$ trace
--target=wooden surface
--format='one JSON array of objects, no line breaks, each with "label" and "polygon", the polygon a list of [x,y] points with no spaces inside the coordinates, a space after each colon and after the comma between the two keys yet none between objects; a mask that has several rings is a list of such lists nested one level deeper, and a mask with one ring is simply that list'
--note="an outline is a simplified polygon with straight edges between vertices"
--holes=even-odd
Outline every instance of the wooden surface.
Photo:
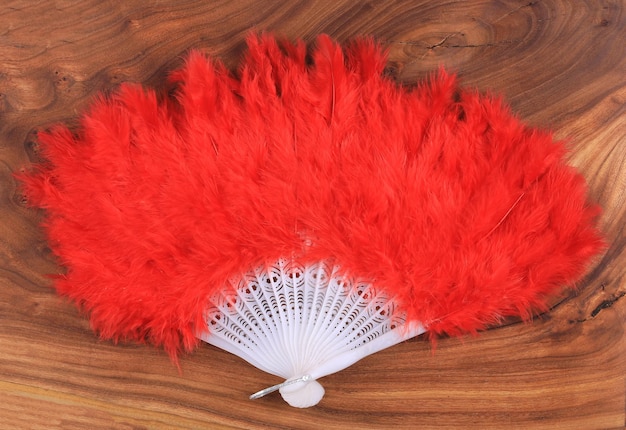
[{"label": "wooden surface", "polygon": [[[625,427],[626,321],[626,264],[624,228],[626,220],[626,18],[623,0],[379,1],[246,1],[172,0],[138,1],[4,0],[0,3],[0,429],[198,428],[470,428],[619,429]],[[10,174],[37,159],[36,131],[58,121],[72,122],[98,91],[114,89],[121,81],[134,81],[157,87],[190,47],[199,48],[236,67],[246,33],[251,30],[274,30],[288,36],[308,39],[323,31],[343,41],[362,33],[374,35],[390,48],[390,74],[401,82],[414,83],[441,64],[458,73],[466,85],[503,94],[520,116],[532,125],[554,129],[558,137],[571,139],[572,161],[589,180],[592,197],[606,209],[601,222],[610,246],[575,292],[556,302],[551,312],[537,317],[532,324],[513,323],[484,332],[478,338],[441,339],[434,355],[428,342],[418,339],[383,351],[321,381],[328,392],[319,406],[306,410],[290,409],[277,394],[251,402],[246,396],[279,380],[207,344],[181,360],[182,375],[162,351],[143,345],[116,345],[96,339],[83,315],[53,292],[46,274],[59,272],[38,227],[42,214],[26,208]]]}]

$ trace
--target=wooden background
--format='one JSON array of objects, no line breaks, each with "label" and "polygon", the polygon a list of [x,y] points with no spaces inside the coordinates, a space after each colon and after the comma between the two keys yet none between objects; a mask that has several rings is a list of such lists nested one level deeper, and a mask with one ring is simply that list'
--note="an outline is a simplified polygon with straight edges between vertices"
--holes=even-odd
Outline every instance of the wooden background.
[{"label": "wooden background", "polygon": [[[1,0],[0,5],[0,429],[313,428],[455,428],[622,429],[625,425],[626,321],[626,263],[624,227],[626,219],[626,28],[625,3],[621,0],[377,1],[119,0]],[[343,41],[359,34],[372,34],[390,48],[390,72],[397,80],[413,84],[441,64],[458,73],[466,85],[503,94],[519,115],[532,125],[554,129],[558,137],[571,139],[572,161],[589,180],[592,197],[606,209],[600,224],[611,244],[574,293],[556,302],[551,312],[537,317],[532,324],[513,323],[484,332],[478,338],[441,339],[434,355],[428,342],[417,339],[371,356],[346,370],[321,380],[328,392],[319,406],[303,411],[288,407],[277,394],[252,402],[247,395],[279,381],[228,354],[206,345],[181,360],[182,375],[162,351],[144,345],[116,345],[96,339],[83,315],[53,292],[46,274],[59,272],[38,226],[42,214],[26,208],[10,173],[37,159],[36,131],[58,121],[72,122],[98,91],[114,89],[123,80],[158,86],[192,46],[223,59],[229,67],[236,67],[247,31],[272,30],[292,38],[327,33]]]}]

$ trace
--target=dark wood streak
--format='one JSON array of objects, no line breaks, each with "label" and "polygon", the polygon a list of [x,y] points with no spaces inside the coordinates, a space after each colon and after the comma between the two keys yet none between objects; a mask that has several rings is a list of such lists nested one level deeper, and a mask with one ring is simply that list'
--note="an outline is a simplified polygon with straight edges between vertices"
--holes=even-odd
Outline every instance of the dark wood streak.
[{"label": "dark wood streak", "polygon": [[[0,427],[9,429],[42,428],[76,429],[207,428],[539,428],[619,429],[626,425],[625,245],[626,197],[626,18],[623,2],[607,0],[481,0],[440,2],[405,0],[363,1],[234,1],[174,0],[138,1],[6,0],[0,6]],[[459,75],[466,86],[503,95],[518,115],[534,126],[553,128],[558,138],[569,139],[571,161],[588,180],[591,197],[605,208],[600,222],[609,246],[576,289],[555,300],[552,308],[528,324],[510,320],[475,337],[439,340],[434,354],[429,343],[418,338],[369,357],[342,372],[323,379],[328,393],[318,407],[306,410],[289,409],[276,394],[251,403],[248,394],[280,381],[207,344],[181,360],[181,374],[162,351],[143,345],[101,341],[91,332],[87,318],[51,289],[47,273],[61,273],[38,226],[43,214],[27,208],[11,173],[40,160],[35,133],[59,121],[73,124],[97,93],[114,91],[121,82],[136,82],[161,89],[169,71],[181,64],[183,55],[193,47],[220,58],[232,69],[237,66],[247,32],[265,30],[310,41],[322,31],[344,42],[360,34],[372,34],[389,49],[388,75],[410,86],[442,65]]]}]

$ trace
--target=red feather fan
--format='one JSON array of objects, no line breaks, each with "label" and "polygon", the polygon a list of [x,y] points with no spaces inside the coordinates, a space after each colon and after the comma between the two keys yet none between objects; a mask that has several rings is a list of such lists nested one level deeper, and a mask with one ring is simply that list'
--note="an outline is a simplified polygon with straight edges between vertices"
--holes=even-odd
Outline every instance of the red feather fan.
[{"label": "red feather fan", "polygon": [[[348,308],[370,309],[370,319],[396,318],[377,333],[352,328],[370,340],[386,332],[400,333],[396,342],[424,331],[454,335],[476,331],[510,316],[530,317],[533,310],[545,310],[550,297],[579,279],[603,244],[594,222],[600,210],[587,202],[585,180],[565,163],[566,149],[550,133],[526,127],[497,99],[459,88],[455,77],[442,72],[412,89],[399,86],[383,74],[387,55],[369,38],[343,48],[323,35],[309,53],[304,43],[279,43],[270,36],[251,36],[239,73],[234,77],[221,64],[193,51],[182,69],[170,75],[178,87],[174,98],[132,85],[124,85],[113,95],[96,100],[75,134],[62,125],[38,136],[47,162],[21,178],[31,204],[46,209],[45,227],[51,246],[68,272],[56,280],[56,289],[88,312],[93,328],[105,339],[151,341],[175,357],[181,349],[192,350],[200,337],[210,342],[232,309],[257,315],[256,323],[237,322],[232,315],[230,341],[263,345],[244,330],[248,324],[263,339],[268,320],[282,320],[286,337],[265,351],[301,345],[310,354],[322,349],[305,340],[305,325],[335,329],[361,317]],[[296,391],[324,374],[294,365],[282,373],[259,363],[258,367],[291,380],[280,392]],[[332,290],[352,305],[326,305]],[[262,354],[250,348],[240,355],[252,363]],[[320,314],[339,314],[340,319],[319,323]],[[254,306],[244,295],[258,291]],[[275,287],[271,297],[262,283]]]}]

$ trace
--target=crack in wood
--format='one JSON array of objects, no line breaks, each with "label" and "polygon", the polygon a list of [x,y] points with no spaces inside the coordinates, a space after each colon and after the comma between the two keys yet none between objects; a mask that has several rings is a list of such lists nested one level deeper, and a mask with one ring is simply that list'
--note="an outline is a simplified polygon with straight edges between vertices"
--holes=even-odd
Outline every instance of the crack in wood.
[{"label": "crack in wood", "polygon": [[450,38],[459,33],[453,33],[446,35],[441,41],[433,45],[431,45],[427,46],[427,49],[431,50],[436,48],[439,47],[443,46],[444,43]]},{"label": "crack in wood", "polygon": [[600,312],[611,307],[619,300],[626,295],[626,292],[622,292],[622,293],[609,299],[603,301],[592,311],[590,315],[592,319],[593,318],[596,317]]}]

